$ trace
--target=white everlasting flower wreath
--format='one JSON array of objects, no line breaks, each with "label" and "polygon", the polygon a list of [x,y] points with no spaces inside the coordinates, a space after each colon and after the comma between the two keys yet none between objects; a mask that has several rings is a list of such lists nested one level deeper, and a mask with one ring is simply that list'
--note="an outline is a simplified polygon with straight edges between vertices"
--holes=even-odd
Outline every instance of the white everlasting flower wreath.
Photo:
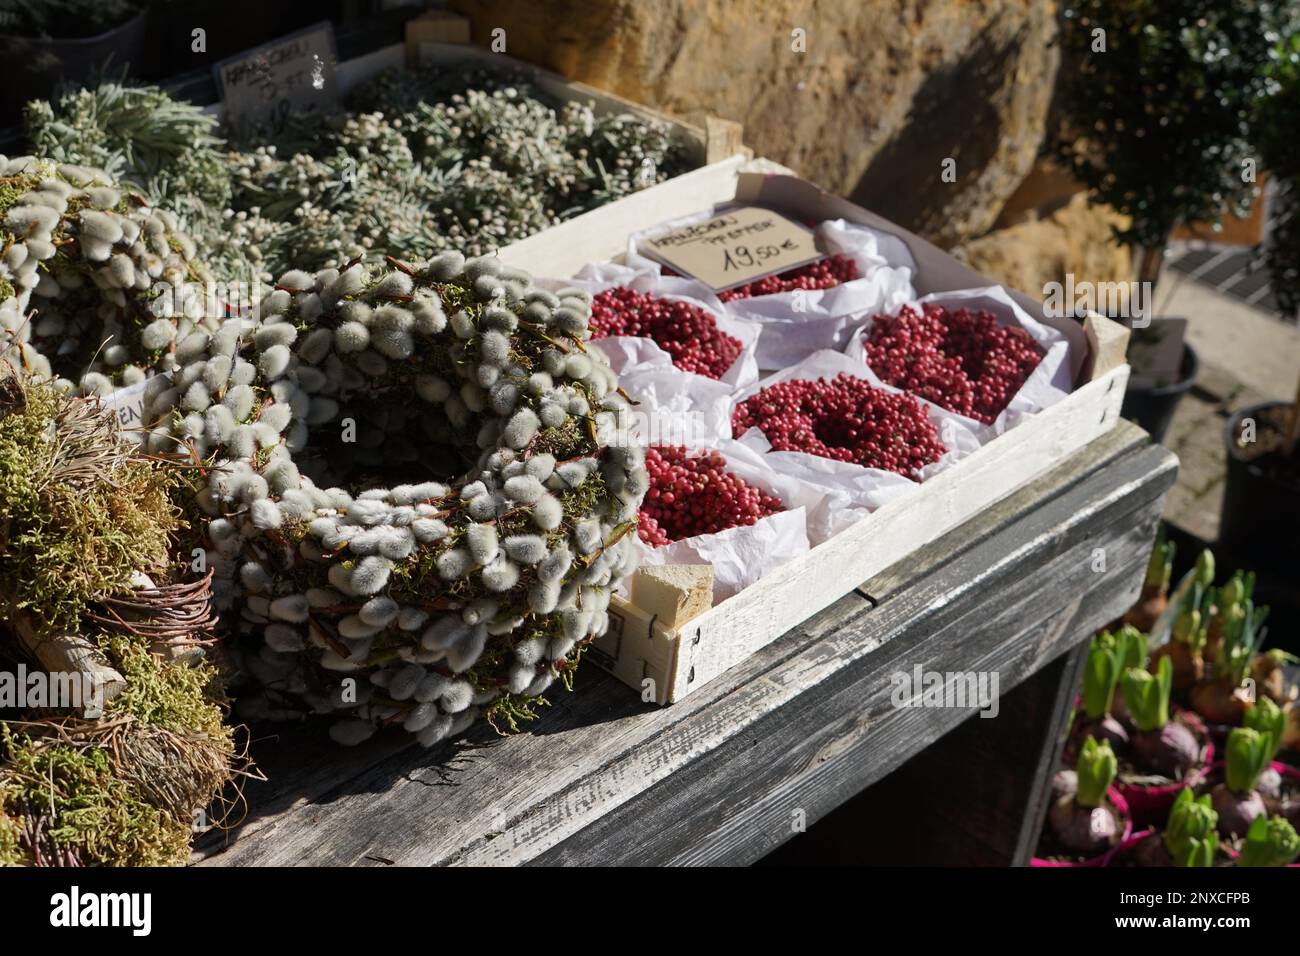
[{"label": "white everlasting flower wreath", "polygon": [[509,721],[574,664],[579,645],[605,631],[611,590],[633,568],[635,514],[648,485],[641,449],[626,438],[627,404],[605,359],[584,348],[591,301],[585,292],[535,289],[527,275],[488,257],[466,261],[459,253],[444,253],[421,265],[397,263],[379,275],[356,263],[315,273],[289,271],[262,303],[258,320],[238,318],[188,332],[174,347],[175,373],[147,395],[146,420],[157,423],[147,440],[152,450],[175,451],[178,441],[211,466],[196,503],[206,515],[218,605],[245,636],[244,664],[264,689],[245,703],[255,713],[339,712],[332,734],[340,742],[359,742],[381,724],[400,724],[428,746],[463,728],[482,713]]},{"label": "white everlasting flower wreath", "polygon": [[210,277],[197,260],[193,241],[179,229],[171,213],[149,207],[141,197],[124,191],[104,171],[28,157],[0,158],[0,351],[10,363],[43,378],[75,377],[77,386],[86,394],[108,394],[114,387],[142,382],[149,372],[173,369],[172,344],[201,324],[211,324],[202,290]]}]

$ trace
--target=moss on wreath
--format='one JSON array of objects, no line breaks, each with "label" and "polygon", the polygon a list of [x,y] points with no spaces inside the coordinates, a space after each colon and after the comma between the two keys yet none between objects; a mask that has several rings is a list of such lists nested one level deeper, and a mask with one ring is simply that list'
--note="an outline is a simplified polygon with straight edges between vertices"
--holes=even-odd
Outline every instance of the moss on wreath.
[{"label": "moss on wreath", "polygon": [[3,806],[0,806],[0,867],[21,865],[23,857],[19,844],[19,824],[3,810]]},{"label": "moss on wreath", "polygon": [[0,414],[0,621],[26,609],[41,626],[80,634],[92,642],[127,683],[99,719],[49,718],[0,723],[0,866],[68,860],[90,865],[179,865],[187,861],[195,811],[207,809],[232,779],[237,756],[234,732],[224,721],[226,704],[216,667],[206,661],[192,665],[168,662],[154,654],[146,637],[109,630],[87,614],[103,597],[131,591],[135,571],[168,575],[177,537],[186,527],[175,501],[184,486],[185,473],[122,442],[116,421],[93,401],[63,395],[50,382],[22,382],[22,400]]},{"label": "moss on wreath", "polygon": [[130,451],[128,447],[103,443],[111,422],[79,401],[60,394],[50,385],[32,384],[26,388],[27,413],[6,415],[0,423],[0,542],[5,559],[0,575],[0,612],[5,616],[35,608],[48,626],[75,629],[94,596],[127,590],[134,572],[156,573],[165,569],[170,536],[178,529],[179,517],[170,495],[177,482],[176,473]]},{"label": "moss on wreath", "polygon": [[[0,771],[0,803],[6,813],[34,815],[48,819],[47,835],[58,846],[73,849],[84,864],[110,866],[143,866],[178,865],[189,855],[190,826],[178,826],[166,812],[145,802],[117,773],[115,763],[107,750],[61,744],[48,745],[39,738],[16,733],[0,724],[0,742],[8,759]],[[26,862],[24,852],[16,862]]]}]

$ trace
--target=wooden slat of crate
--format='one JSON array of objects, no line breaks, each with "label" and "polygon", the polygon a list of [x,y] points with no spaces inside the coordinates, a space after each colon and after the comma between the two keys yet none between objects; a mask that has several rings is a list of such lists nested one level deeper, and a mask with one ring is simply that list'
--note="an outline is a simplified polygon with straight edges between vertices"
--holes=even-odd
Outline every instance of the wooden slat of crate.
[{"label": "wooden slat of crate", "polygon": [[[890,705],[890,673],[918,664],[933,670],[998,669],[1004,692],[1123,611],[1137,594],[1164,492],[1174,479],[1175,459],[1125,422],[1086,452],[1074,454],[1053,471],[868,583],[880,596],[875,607],[860,592],[850,594],[671,709],[647,707],[612,678],[583,665],[578,674],[579,694],[558,694],[531,732],[498,740],[484,727],[460,744],[425,752],[401,734],[386,734],[348,751],[330,747],[319,727],[288,729],[277,744],[261,738],[254,750],[271,783],[249,785],[250,813],[227,850],[211,837],[201,853],[211,865],[306,864],[407,865],[552,862],[651,863],[753,860],[792,836],[791,811],[803,808],[810,824],[851,794],[888,773],[971,714],[957,709],[896,709]],[[1096,546],[1107,549],[1107,570],[1097,573],[1090,556]]]}]

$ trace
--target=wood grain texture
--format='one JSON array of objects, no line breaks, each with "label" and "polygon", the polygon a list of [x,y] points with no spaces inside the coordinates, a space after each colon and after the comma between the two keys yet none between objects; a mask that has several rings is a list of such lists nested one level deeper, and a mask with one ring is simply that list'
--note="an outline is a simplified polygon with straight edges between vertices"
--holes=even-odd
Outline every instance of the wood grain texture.
[{"label": "wood grain texture", "polygon": [[[208,847],[205,865],[316,864],[515,864],[531,862],[684,862],[753,860],[788,837],[792,808],[804,808],[811,822],[948,731],[966,715],[952,710],[892,708],[886,675],[917,663],[929,669],[998,670],[1004,690],[1020,682],[1119,610],[1136,592],[1162,494],[1173,479],[1174,461],[1162,448],[1134,448],[1048,500],[1022,497],[1020,509],[948,562],[932,568],[873,607],[856,591],[671,708],[649,706],[612,679],[584,665],[579,675],[579,693],[563,698],[527,733],[504,739],[479,730],[469,740],[429,752],[385,736],[353,751],[339,751],[297,730],[264,763],[273,779],[266,793],[252,792],[252,818],[227,849]],[[1097,575],[1086,561],[1098,545],[1108,548],[1108,572]]]},{"label": "wood grain texture", "polygon": [[1056,727],[1069,712],[1057,710],[1062,688],[1071,700],[1077,684],[1074,670],[1083,642],[1072,652],[1060,656],[1004,695],[997,720],[968,719],[889,774],[833,810],[808,831],[794,837],[762,860],[763,865],[1005,866],[1016,861],[1021,834],[1032,827],[1036,842],[1038,828],[1024,808],[1034,803],[1047,780],[1037,771],[1055,754]]},{"label": "wood grain texture", "polygon": [[1100,472],[1121,458],[1150,444],[1150,438],[1140,427],[1121,419],[1112,430],[1094,440],[1085,450],[1070,457],[1066,463],[1027,484],[1016,494],[995,503],[937,541],[916,549],[905,560],[895,564],[861,584],[858,589],[863,595],[877,602],[910,585],[912,581],[959,555],[1023,513],[1026,501],[1047,501]]}]

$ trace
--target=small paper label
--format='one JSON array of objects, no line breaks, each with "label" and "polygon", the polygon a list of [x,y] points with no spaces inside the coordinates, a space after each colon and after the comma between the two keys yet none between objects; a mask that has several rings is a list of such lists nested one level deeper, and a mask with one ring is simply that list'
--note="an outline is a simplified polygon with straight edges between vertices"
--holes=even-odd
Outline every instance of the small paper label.
[{"label": "small paper label", "polygon": [[771,210],[752,205],[726,210],[706,220],[645,237],[639,244],[639,251],[666,264],[681,274],[700,280],[716,292],[742,285],[822,258],[811,230]]},{"label": "small paper label", "polygon": [[144,424],[144,407],[146,391],[153,378],[149,378],[142,382],[116,390],[101,399],[102,407],[116,415],[125,437],[138,443],[143,440]]},{"label": "small paper label", "polygon": [[337,105],[338,92],[335,70],[336,57],[332,23],[324,21],[217,63],[213,68],[229,125],[239,136],[260,127],[272,132],[278,131],[292,114],[329,111]]}]

